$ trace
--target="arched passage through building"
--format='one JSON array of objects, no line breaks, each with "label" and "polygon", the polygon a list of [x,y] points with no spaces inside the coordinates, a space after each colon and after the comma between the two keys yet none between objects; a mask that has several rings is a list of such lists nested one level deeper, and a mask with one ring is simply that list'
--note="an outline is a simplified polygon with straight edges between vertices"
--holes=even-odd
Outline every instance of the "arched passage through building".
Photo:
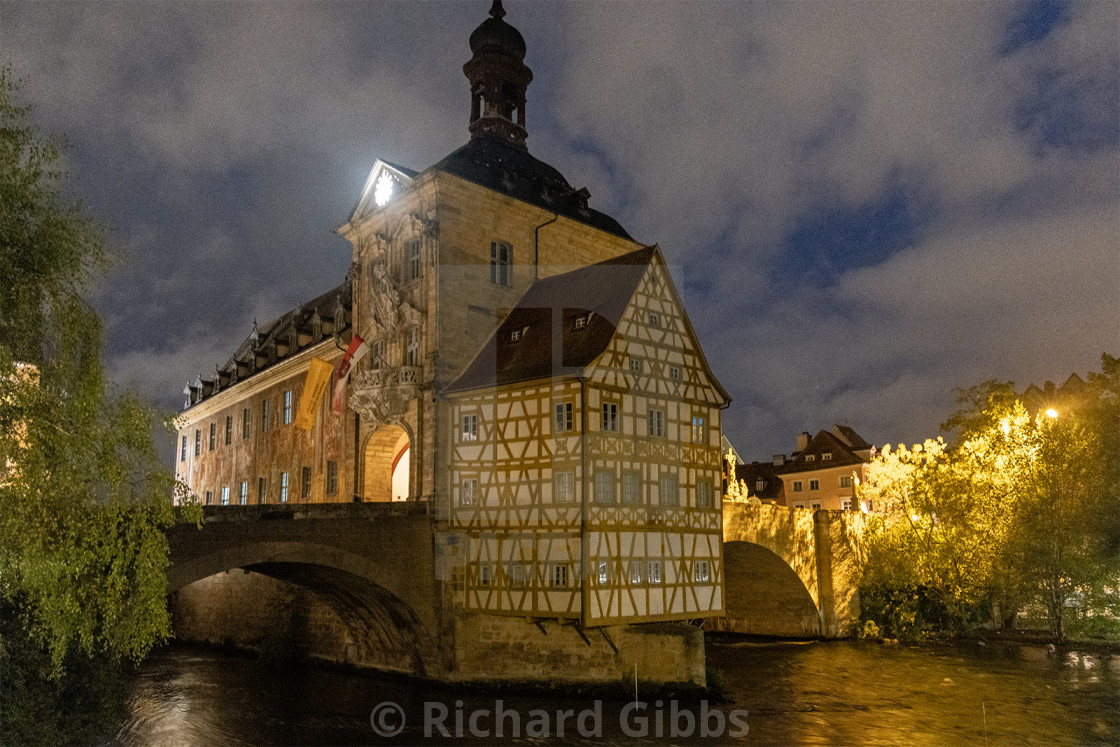
[{"label": "arched passage through building", "polygon": [[407,431],[399,425],[386,425],[375,432],[367,440],[363,454],[363,487],[362,496],[365,501],[379,502],[400,501],[407,500],[411,494],[411,477],[410,440]]}]

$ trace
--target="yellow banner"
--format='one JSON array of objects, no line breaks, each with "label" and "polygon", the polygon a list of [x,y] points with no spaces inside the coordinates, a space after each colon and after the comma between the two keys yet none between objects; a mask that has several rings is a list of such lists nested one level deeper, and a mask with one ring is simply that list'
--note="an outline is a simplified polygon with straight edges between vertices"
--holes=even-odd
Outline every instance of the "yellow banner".
[{"label": "yellow banner", "polygon": [[315,421],[316,409],[330,381],[334,368],[332,364],[322,360],[313,358],[310,363],[302,394],[300,398],[299,409],[295,422],[296,427],[305,430],[311,430]]}]

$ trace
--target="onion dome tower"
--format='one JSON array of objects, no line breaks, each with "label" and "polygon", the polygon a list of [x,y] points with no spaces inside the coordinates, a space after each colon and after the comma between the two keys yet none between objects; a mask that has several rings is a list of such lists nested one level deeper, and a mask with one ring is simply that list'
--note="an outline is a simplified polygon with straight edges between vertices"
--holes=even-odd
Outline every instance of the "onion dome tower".
[{"label": "onion dome tower", "polygon": [[526,148],[525,94],[532,77],[531,71],[523,62],[526,51],[525,41],[520,32],[503,20],[505,13],[500,0],[494,0],[487,19],[472,32],[469,41],[473,56],[462,68],[470,83],[472,102],[469,129],[472,139],[485,136],[495,137],[522,149]]}]

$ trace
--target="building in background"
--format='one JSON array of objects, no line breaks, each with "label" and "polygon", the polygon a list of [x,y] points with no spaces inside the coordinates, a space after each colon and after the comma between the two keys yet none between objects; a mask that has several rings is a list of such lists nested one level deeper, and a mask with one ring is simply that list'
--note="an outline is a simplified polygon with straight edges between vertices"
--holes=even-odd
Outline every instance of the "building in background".
[{"label": "building in background", "polygon": [[848,426],[835,425],[831,431],[822,430],[812,437],[805,431],[798,436],[797,449],[788,460],[781,458],[782,464],[777,467],[778,457],[774,460],[783,483],[784,505],[797,508],[848,510],[861,508],[855,498],[855,488],[865,479],[867,467],[876,454],[876,448]]}]

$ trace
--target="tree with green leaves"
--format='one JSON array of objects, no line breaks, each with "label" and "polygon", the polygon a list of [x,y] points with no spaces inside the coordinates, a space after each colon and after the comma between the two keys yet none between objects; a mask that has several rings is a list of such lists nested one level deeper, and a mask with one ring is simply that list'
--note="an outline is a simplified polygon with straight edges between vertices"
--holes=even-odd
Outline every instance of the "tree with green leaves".
[{"label": "tree with green leaves", "polygon": [[60,169],[61,147],[32,126],[28,109],[17,104],[18,87],[9,70],[0,69],[0,358],[0,601],[29,639],[46,650],[57,674],[69,651],[138,659],[171,634],[165,596],[168,547],[163,530],[175,520],[171,502],[175,479],[161,463],[151,441],[154,412],[133,394],[114,395],[109,389],[100,362],[101,330],[98,316],[82,297],[91,279],[108,267],[104,237],[81,203],[66,196],[66,178]]}]

